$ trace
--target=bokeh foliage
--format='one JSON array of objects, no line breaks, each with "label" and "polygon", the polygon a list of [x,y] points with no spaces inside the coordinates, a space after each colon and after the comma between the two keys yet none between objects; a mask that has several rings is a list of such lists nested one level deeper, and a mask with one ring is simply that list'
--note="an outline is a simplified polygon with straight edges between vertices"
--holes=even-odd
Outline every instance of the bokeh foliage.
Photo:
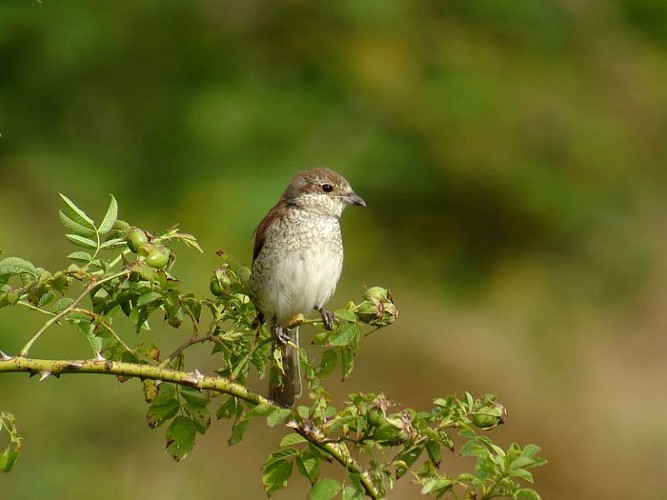
[{"label": "bokeh foliage", "polygon": [[[666,461],[645,458],[667,456],[667,430],[653,418],[665,402],[658,384],[665,374],[656,353],[662,352],[664,259],[667,104],[664,1],[658,0],[615,0],[607,2],[373,0],[329,2],[195,1],[69,2],[5,0],[0,9],[0,246],[6,253],[25,255],[42,267],[50,266],[66,243],[52,217],[59,190],[102,212],[111,191],[132,214],[144,214],[149,227],[166,227],[178,219],[201,238],[210,266],[191,263],[190,287],[204,287],[218,247],[249,257],[249,234],[295,170],[323,163],[344,173],[370,206],[364,213],[344,215],[347,258],[342,288],[357,290],[359,283],[387,283],[402,299],[405,322],[433,332],[415,342],[409,329],[372,348],[376,369],[361,374],[370,391],[395,385],[398,398],[436,393],[427,384],[516,394],[517,401],[507,401],[529,436],[559,457],[545,473],[555,492],[583,493],[591,473],[614,471],[605,483],[612,493],[631,480],[625,463],[631,459],[645,497],[657,495]],[[79,382],[69,382],[73,393],[46,395],[62,420],[61,440],[44,430],[43,439],[54,439],[64,454],[61,464],[40,461],[41,481],[15,480],[34,494],[68,490],[70,471],[91,461],[85,450],[118,445],[101,416],[88,422],[89,441],[70,448],[67,421],[78,423],[75,402],[100,397]],[[107,491],[126,495],[138,481],[129,465]],[[16,329],[27,323],[0,315],[0,337],[12,343]],[[558,472],[573,449],[579,449],[580,468]],[[606,431],[618,434],[623,450],[608,450]],[[130,402],[118,400],[109,415],[137,410]],[[428,356],[439,350],[451,354],[446,365]],[[143,428],[127,428],[124,438],[142,436]],[[539,428],[551,442],[535,438],[530,428]],[[416,372],[392,379],[392,368]],[[574,419],[582,424],[576,433],[563,423]],[[159,477],[165,463],[145,467]],[[172,494],[190,480],[169,483]],[[118,452],[132,463],[133,447]],[[471,349],[479,361],[460,361]],[[105,479],[89,469],[91,484]],[[580,446],[584,436],[599,446]]]}]

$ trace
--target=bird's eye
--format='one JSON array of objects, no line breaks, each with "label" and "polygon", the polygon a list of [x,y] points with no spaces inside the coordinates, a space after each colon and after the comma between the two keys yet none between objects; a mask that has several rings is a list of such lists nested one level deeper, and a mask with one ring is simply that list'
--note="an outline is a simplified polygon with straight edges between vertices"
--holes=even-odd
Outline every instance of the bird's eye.
[{"label": "bird's eye", "polygon": [[329,184],[323,184],[322,186],[322,190],[327,193],[331,192],[333,189],[333,187]]}]

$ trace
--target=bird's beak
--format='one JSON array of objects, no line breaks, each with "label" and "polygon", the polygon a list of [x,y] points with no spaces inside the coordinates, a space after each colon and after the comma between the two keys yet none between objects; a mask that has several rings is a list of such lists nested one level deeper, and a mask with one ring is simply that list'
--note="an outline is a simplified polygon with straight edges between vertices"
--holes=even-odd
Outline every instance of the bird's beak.
[{"label": "bird's beak", "polygon": [[366,205],[365,201],[355,193],[354,192],[350,192],[342,197],[343,201],[347,204],[352,205],[365,207]]}]

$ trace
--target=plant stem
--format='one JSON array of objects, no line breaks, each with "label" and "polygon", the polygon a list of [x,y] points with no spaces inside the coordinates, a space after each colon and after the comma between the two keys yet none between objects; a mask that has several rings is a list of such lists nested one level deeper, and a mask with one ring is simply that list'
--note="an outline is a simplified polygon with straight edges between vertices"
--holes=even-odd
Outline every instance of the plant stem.
[{"label": "plant stem", "polygon": [[212,340],[213,336],[211,334],[206,336],[193,338],[177,347],[165,360],[160,363],[159,367],[164,367],[168,365],[175,357],[181,354],[184,350],[193,345],[199,343],[203,343]]},{"label": "plant stem", "polygon": [[107,277],[101,280],[91,280],[80,295],[74,299],[70,305],[57,314],[51,317],[28,341],[21,349],[18,355],[20,357],[26,357],[28,354],[32,346],[46,330],[72,311],[78,304],[84,298],[97,286],[128,274],[128,271],[124,271]]},{"label": "plant stem", "polygon": [[[152,365],[103,360],[55,360],[31,359],[20,356],[0,360],[0,373],[17,372],[25,372],[32,375],[40,374],[44,377],[51,375],[72,374],[79,373],[100,374],[156,380],[188,386],[203,390],[210,390],[228,394],[254,405],[275,405],[272,401],[250,390],[244,386],[223,377],[204,376],[197,373],[184,372]],[[369,497],[375,499],[381,498],[381,494],[373,483],[369,473],[349,455],[349,451],[344,445],[330,442],[324,442],[318,437],[319,433],[312,429],[308,432],[293,426],[287,426],[307,439],[310,443],[329,455],[348,471],[359,475],[360,481]]]}]

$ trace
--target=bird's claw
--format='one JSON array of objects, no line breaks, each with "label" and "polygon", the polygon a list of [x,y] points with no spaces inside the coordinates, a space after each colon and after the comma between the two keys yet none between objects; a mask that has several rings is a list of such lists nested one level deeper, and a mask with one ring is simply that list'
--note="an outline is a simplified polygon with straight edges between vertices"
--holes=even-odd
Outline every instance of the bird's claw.
[{"label": "bird's claw", "polygon": [[333,330],[336,324],[336,317],[332,312],[325,309],[320,309],[319,313],[320,312],[325,330],[329,331]]},{"label": "bird's claw", "polygon": [[275,325],[272,331],[273,336],[275,341],[281,345],[286,345],[292,340],[288,332],[284,329],[278,325]]}]

